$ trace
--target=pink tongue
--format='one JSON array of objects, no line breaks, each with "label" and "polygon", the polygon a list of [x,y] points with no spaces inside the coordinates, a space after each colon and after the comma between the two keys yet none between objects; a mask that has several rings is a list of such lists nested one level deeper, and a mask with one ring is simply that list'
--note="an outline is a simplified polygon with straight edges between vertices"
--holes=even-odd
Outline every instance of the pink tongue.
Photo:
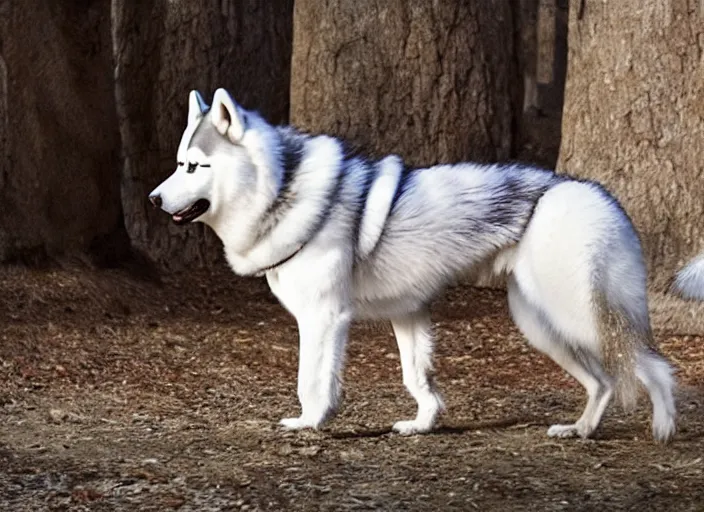
[{"label": "pink tongue", "polygon": [[178,221],[182,220],[182,216],[180,215],[173,215],[173,219],[176,221]]}]

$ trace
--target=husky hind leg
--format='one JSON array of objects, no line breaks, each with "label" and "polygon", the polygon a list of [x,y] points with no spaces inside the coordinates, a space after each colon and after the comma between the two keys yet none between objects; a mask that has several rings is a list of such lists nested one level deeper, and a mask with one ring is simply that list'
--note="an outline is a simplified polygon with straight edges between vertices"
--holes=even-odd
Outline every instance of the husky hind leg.
[{"label": "husky hind leg", "polygon": [[552,437],[589,437],[597,428],[613,394],[612,380],[607,376],[596,359],[587,353],[578,353],[568,344],[561,337],[550,325],[545,315],[524,297],[515,279],[512,275],[509,279],[508,290],[509,308],[514,321],[532,346],[546,354],[584,387],[588,394],[587,404],[581,417],[574,424],[556,424],[549,428],[548,435]]},{"label": "husky hind leg", "polygon": [[672,395],[674,383],[669,366],[661,357],[651,354],[653,343],[648,310],[646,287],[646,271],[639,240],[631,222],[606,191],[591,183],[569,181],[552,187],[540,200],[521,240],[513,264],[513,276],[521,294],[529,305],[535,305],[549,331],[558,334],[557,340],[580,355],[585,362],[582,366],[598,378],[601,373],[610,377],[613,391],[625,407],[636,404],[641,382],[646,386],[653,404],[653,434],[657,440],[667,441],[674,433],[674,400]]},{"label": "husky hind leg", "polygon": [[393,320],[392,324],[399,349],[402,368],[403,382],[409,392],[417,402],[418,406],[416,419],[401,421],[394,424],[393,430],[404,435],[429,432],[433,427],[438,415],[444,408],[442,400],[435,389],[430,373],[432,369],[432,363],[433,341],[429,313],[425,311],[402,318]]},{"label": "husky hind leg", "polygon": [[672,369],[665,359],[653,350],[644,349],[638,352],[636,367],[636,374],[647,390],[653,407],[652,430],[654,438],[660,441],[667,441],[673,436],[676,430],[676,409],[673,394],[675,383]]},{"label": "husky hind leg", "polygon": [[672,367],[655,349],[645,300],[628,302],[616,290],[607,290],[613,299],[605,303],[600,312],[602,357],[613,373],[620,378],[619,390],[622,402],[626,408],[635,404],[640,380],[647,391],[652,405],[652,432],[655,440],[666,442],[673,436],[676,430],[676,411],[674,397],[675,380]]}]

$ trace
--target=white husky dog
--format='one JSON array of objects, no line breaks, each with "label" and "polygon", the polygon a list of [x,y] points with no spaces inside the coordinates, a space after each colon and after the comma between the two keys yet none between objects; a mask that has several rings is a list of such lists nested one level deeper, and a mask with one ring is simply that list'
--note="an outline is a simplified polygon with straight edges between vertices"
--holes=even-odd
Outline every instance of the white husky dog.
[{"label": "white husky dog", "polygon": [[305,134],[291,127],[274,127],[256,113],[240,107],[224,89],[218,89],[209,108],[197,91],[190,92],[188,123],[179,146],[176,171],[150,194],[151,203],[172,215],[175,223],[204,222],[222,239],[228,263],[238,275],[265,275],[271,290],[297,321],[300,338],[298,389],[302,415],[280,421],[288,429],[318,428],[333,416],[339,406],[345,349],[351,320],[356,317],[390,319],[399,346],[403,381],[418,406],[416,418],[395,423],[393,429],[402,434],[430,432],[444,406],[431,378],[433,342],[428,305],[456,276],[484,268],[507,276],[509,305],[513,319],[531,344],[548,355],[585,387],[588,397],[585,411],[575,423],[551,426],[548,436],[589,436],[595,431],[614,392],[627,404],[634,403],[640,380],[653,404],[652,430],[656,440],[670,440],[676,429],[672,368],[653,346],[646,294],[646,274],[639,239],[630,220],[614,198],[598,185],[530,167],[465,163],[408,170],[396,155],[373,162],[350,152],[342,142],[330,136]]}]

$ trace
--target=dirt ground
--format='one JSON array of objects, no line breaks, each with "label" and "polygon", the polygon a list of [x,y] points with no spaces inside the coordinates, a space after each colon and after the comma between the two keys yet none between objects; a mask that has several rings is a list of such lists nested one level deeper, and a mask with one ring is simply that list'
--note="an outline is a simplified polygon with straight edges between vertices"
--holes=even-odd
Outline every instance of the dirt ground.
[{"label": "dirt ground", "polygon": [[11,267],[0,271],[1,306],[0,379],[0,511],[68,510],[201,510],[635,510],[704,510],[704,339],[658,332],[659,344],[678,366],[680,431],[670,446],[652,442],[645,396],[636,412],[627,414],[612,406],[595,440],[552,440],[544,434],[551,423],[575,419],[585,399],[579,386],[548,360],[527,347],[509,320],[503,292],[458,287],[451,290],[433,311],[438,333],[437,378],[448,407],[440,429],[432,435],[404,437],[389,433],[392,422],[414,415],[414,404],[402,387],[397,351],[388,325],[354,325],[349,348],[344,405],[338,417],[321,431],[292,433],[277,428],[279,418],[299,414],[296,396],[297,340],[294,322],[270,294],[263,280],[240,280],[228,272],[202,273],[169,277],[161,286],[130,282],[117,272],[87,276],[71,271],[29,270]]}]

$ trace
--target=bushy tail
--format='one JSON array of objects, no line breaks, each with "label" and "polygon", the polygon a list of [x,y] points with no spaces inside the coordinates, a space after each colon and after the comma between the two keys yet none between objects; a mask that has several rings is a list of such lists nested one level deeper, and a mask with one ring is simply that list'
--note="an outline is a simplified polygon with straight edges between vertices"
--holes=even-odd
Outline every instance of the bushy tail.
[{"label": "bushy tail", "polygon": [[665,358],[657,351],[649,321],[647,311],[634,311],[628,312],[608,304],[604,301],[600,306],[600,335],[603,365],[608,374],[615,378],[615,396],[621,403],[625,410],[632,410],[636,405],[641,383],[645,386],[653,406],[653,435],[656,440],[667,441],[674,435],[676,428],[676,417],[674,395],[676,384],[672,368]]},{"label": "bushy tail", "polygon": [[685,299],[704,301],[704,252],[693,259],[678,272],[676,274],[671,286],[671,292]]},{"label": "bushy tail", "polygon": [[632,410],[636,405],[640,388],[639,380],[636,372],[639,354],[655,345],[647,316],[645,320],[636,318],[612,304],[608,304],[605,300],[597,300],[598,308],[600,331],[599,335],[600,339],[602,362],[607,373],[615,378],[614,388],[615,398],[620,401],[625,410]]}]

